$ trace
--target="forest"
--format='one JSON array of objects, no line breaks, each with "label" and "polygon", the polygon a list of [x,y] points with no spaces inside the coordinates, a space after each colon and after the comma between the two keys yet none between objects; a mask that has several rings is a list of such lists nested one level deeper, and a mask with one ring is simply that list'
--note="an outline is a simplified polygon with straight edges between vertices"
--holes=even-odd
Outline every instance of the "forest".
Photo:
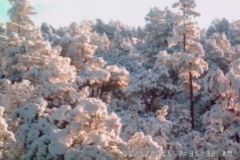
[{"label": "forest", "polygon": [[117,21],[104,22],[101,18],[94,21],[86,20],[79,23],[74,23],[54,29],[51,24],[44,23],[40,26],[36,26],[30,17],[36,13],[34,8],[28,0],[8,0],[12,7],[8,12],[10,21],[0,24],[0,160],[240,160],[240,20],[230,22],[226,19],[215,19],[207,29],[201,29],[195,19],[201,15],[197,12],[196,0],[178,0],[169,8],[161,9],[157,7],[151,8],[145,18],[146,26],[132,27]]}]

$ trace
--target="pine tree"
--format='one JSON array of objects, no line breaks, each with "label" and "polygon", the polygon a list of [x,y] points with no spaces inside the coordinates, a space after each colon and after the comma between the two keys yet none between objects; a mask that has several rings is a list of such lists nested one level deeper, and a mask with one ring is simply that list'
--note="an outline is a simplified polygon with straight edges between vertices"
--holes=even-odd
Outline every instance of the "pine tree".
[{"label": "pine tree", "polygon": [[195,0],[178,0],[180,1],[173,4],[173,8],[177,8],[177,6],[182,13],[181,20],[181,21],[176,29],[176,32],[180,39],[179,40],[182,44],[182,48],[184,52],[187,52],[192,51],[192,47],[194,46],[194,42],[198,41],[200,37],[199,38],[200,34],[196,25],[196,23],[193,19],[201,15],[199,13],[195,11],[196,5],[196,4]]},{"label": "pine tree", "polygon": [[34,24],[30,17],[32,15],[36,14],[36,11],[35,13],[34,9],[28,0],[9,0],[10,4],[12,4],[12,8],[9,9],[8,13],[10,17],[11,22],[10,23],[8,29],[9,27],[9,32],[14,32],[20,34],[18,35],[23,35],[27,30],[31,30],[34,28]]},{"label": "pine tree", "polygon": [[194,108],[194,94],[193,90],[196,88],[200,89],[200,86],[199,86],[193,82],[193,78],[199,78],[202,73],[208,68],[207,64],[202,58],[205,54],[202,46],[199,41],[200,39],[200,32],[194,19],[200,15],[199,13],[195,11],[196,5],[196,4],[195,0],[180,0],[172,5],[174,8],[178,8],[182,12],[181,21],[175,29],[175,40],[179,43],[181,44],[183,53],[181,54],[180,59],[180,74],[185,82],[189,84],[190,98],[190,107],[192,122],[191,120],[192,127],[193,129],[195,125],[194,121],[195,117]]},{"label": "pine tree", "polygon": [[169,39],[173,37],[173,34],[174,28],[177,24],[179,19],[178,18],[179,16],[171,11],[167,8],[164,9],[166,10],[162,10],[156,7],[154,8],[152,8],[148,14],[145,18],[145,19],[147,23],[145,29],[145,30],[147,34],[146,38],[146,42],[150,50],[149,49],[150,54],[156,54],[160,51],[158,50],[165,50],[169,49],[170,44]]}]

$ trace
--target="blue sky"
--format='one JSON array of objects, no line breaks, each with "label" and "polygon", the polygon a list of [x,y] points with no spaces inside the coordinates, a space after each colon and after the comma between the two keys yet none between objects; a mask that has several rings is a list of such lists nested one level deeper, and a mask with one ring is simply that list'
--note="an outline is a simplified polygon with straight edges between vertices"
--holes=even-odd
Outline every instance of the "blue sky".
[{"label": "blue sky", "polygon": [[[171,5],[177,0],[31,0],[38,13],[39,14],[33,17],[34,21],[39,25],[42,22],[47,22],[51,24],[56,27],[60,26],[67,25],[73,21],[78,22],[89,19],[93,20],[97,18],[101,18],[105,21],[114,20],[119,20],[127,24],[134,26],[140,25],[144,25],[145,21],[144,18],[148,12],[151,7],[157,6],[163,9],[167,6],[171,9]],[[210,24],[213,19],[226,17],[227,19],[232,20],[240,19],[240,0],[197,0],[198,10],[201,14],[201,18],[198,19],[200,26],[205,27]],[[9,7],[7,0],[0,0],[0,21],[6,21],[7,19],[6,12]]]}]

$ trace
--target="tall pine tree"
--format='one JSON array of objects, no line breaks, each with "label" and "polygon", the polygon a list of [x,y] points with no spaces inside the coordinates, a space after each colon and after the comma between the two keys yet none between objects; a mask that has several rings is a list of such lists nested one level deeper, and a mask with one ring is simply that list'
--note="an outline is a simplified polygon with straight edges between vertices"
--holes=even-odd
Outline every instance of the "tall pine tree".
[{"label": "tall pine tree", "polygon": [[192,123],[192,128],[196,127],[195,126],[194,99],[194,90],[200,89],[200,86],[193,82],[194,78],[199,78],[208,67],[208,65],[204,60],[203,58],[205,54],[202,46],[200,42],[199,43],[200,37],[200,31],[195,20],[196,16],[197,17],[201,15],[199,13],[195,11],[196,7],[196,1],[194,0],[177,0],[179,1],[173,4],[173,8],[178,8],[181,12],[181,19],[175,29],[175,36],[174,36],[176,43],[182,47],[182,54],[180,55],[179,68],[180,75],[185,83],[188,84],[189,88],[190,100],[190,107]]}]

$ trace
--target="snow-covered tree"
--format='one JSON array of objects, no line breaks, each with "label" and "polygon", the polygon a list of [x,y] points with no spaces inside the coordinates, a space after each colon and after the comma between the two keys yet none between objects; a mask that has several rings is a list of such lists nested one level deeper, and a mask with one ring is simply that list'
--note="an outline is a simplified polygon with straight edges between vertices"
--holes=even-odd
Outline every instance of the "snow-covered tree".
[{"label": "snow-covered tree", "polygon": [[240,43],[240,39],[238,35],[239,35],[240,31],[240,21],[238,20],[236,21],[235,21],[230,24],[231,28],[229,38],[231,42],[232,45],[234,46],[238,46]]},{"label": "snow-covered tree", "polygon": [[238,20],[231,22],[229,21],[225,18],[221,19],[217,19],[212,22],[211,26],[207,29],[206,34],[209,38],[214,34],[216,33],[221,34],[225,34],[227,38],[230,41],[232,46],[236,46],[237,45],[240,43],[239,36],[239,20]]},{"label": "snow-covered tree", "polygon": [[201,47],[197,42],[199,39],[200,33],[196,25],[196,22],[192,19],[201,15],[199,13],[195,11],[196,5],[196,4],[195,0],[178,0],[180,1],[175,3],[174,2],[173,7],[176,8],[178,7],[181,12],[181,18],[180,22],[176,28],[175,29],[175,33],[176,31],[175,37],[177,42],[181,43],[182,49],[184,52],[186,51],[190,53],[196,48],[197,48],[197,50],[195,54],[197,55],[201,55],[205,54],[202,51]]},{"label": "snow-covered tree", "polygon": [[200,37],[200,33],[199,28],[198,28],[194,19],[200,15],[199,13],[195,11],[196,5],[196,4],[195,0],[180,0],[172,5],[174,8],[178,7],[181,12],[181,20],[179,24],[175,29],[175,35],[174,40],[182,46],[182,52],[179,59],[179,72],[180,76],[186,84],[188,84],[190,92],[190,100],[192,123],[193,129],[194,127],[194,114],[195,116],[194,109],[193,99],[194,97],[194,88],[196,89],[200,89],[200,86],[193,82],[193,78],[199,78],[204,72],[204,71],[208,69],[208,65],[204,60],[203,58],[205,54],[204,50],[200,42],[199,43]]},{"label": "snow-covered tree", "polygon": [[26,32],[26,31],[34,29],[34,24],[30,17],[32,15],[36,14],[33,7],[29,1],[30,0],[9,0],[9,1],[12,6],[8,12],[8,13],[10,17],[11,23],[9,23],[8,30],[8,32],[13,32],[18,33],[18,34],[23,36]]},{"label": "snow-covered tree", "polygon": [[213,21],[211,25],[206,32],[207,36],[210,37],[215,33],[223,34],[223,33],[229,37],[230,35],[230,29],[231,31],[230,26],[231,28],[230,23],[227,19],[223,18],[224,19],[217,19]]},{"label": "snow-covered tree", "polygon": [[[210,159],[225,159],[234,160],[239,159],[240,127],[240,95],[240,85],[239,34],[240,26],[238,21],[230,22],[226,20],[215,23],[206,31],[199,29],[194,18],[199,15],[195,10],[197,3],[193,0],[178,0],[173,7],[178,7],[181,13],[175,13],[168,9],[163,10],[152,8],[146,18],[147,23],[145,27],[130,27],[118,21],[113,21],[106,23],[99,19],[95,22],[91,21],[85,21],[56,29],[44,23],[41,28],[42,34],[34,25],[30,18],[34,11],[28,0],[9,0],[13,6],[9,12],[11,22],[7,26],[7,31],[0,32],[0,105],[0,159],[21,160],[63,160],[138,160],[197,159],[201,160]],[[213,150],[217,153],[209,157],[197,153],[206,153]],[[223,155],[224,150],[233,153],[227,157]],[[191,110],[189,110],[189,103],[191,99]]]},{"label": "snow-covered tree", "polygon": [[[172,65],[171,67],[171,63],[174,63],[174,59],[171,55],[166,52],[160,52],[156,58],[157,59],[153,69],[146,70],[141,73],[140,73],[133,77],[126,92],[128,96],[128,99],[132,100],[138,107],[139,110],[143,110],[155,112],[156,110],[160,108],[161,100],[162,99],[167,99],[169,98],[178,91],[178,89],[175,85],[173,81],[174,81],[174,75],[171,74],[174,70]],[[163,103],[162,103],[163,106],[165,104]]]},{"label": "snow-covered tree", "polygon": [[[207,68],[206,64],[202,58],[205,54],[204,50],[202,46],[199,41],[200,39],[200,32],[198,28],[197,27],[196,23],[193,18],[194,18],[200,15],[199,13],[195,11],[196,4],[195,0],[180,0],[180,1],[173,4],[173,8],[178,7],[182,13],[181,20],[179,24],[175,29],[176,42],[180,42],[182,47],[183,55],[180,59],[180,63],[185,63],[183,64],[187,66],[182,67],[190,69],[186,72],[185,72],[181,70],[180,74],[185,75],[187,75],[191,68],[196,68],[198,67],[203,68],[198,71],[194,73],[193,77],[199,77],[203,72],[204,67],[205,69]],[[201,64],[204,64],[203,66],[195,66],[200,64],[199,62],[203,62]],[[184,76],[186,81],[188,77],[189,76]],[[195,62],[198,62],[198,64],[195,64]]]},{"label": "snow-covered tree", "polygon": [[171,45],[170,39],[173,37],[174,27],[177,25],[179,18],[177,15],[172,12],[167,8],[164,10],[160,10],[159,8],[155,7],[156,8],[152,8],[145,18],[145,19],[147,23],[145,27],[146,36],[146,40],[147,46],[150,50],[146,52],[148,52],[152,53],[152,52],[156,54],[157,53],[162,50],[168,50]]},{"label": "snow-covered tree", "polygon": [[211,67],[218,67],[226,73],[228,72],[230,67],[229,65],[231,62],[239,57],[238,53],[237,53],[235,48],[233,47],[225,34],[220,34],[216,33],[212,35],[209,40],[205,41],[207,42],[205,46],[206,54],[207,61],[208,61],[210,65],[214,65]]}]

